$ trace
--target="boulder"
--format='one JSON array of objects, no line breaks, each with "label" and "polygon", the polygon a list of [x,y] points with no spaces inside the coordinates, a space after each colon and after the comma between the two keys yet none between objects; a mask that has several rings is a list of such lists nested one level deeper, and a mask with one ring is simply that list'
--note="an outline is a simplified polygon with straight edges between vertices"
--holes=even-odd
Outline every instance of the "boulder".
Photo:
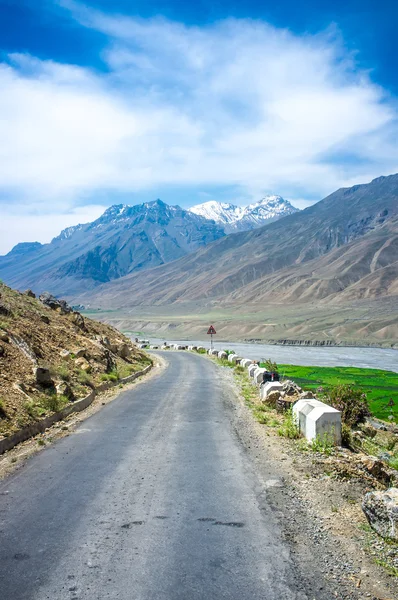
[{"label": "boulder", "polygon": [[76,366],[83,371],[87,373],[88,373],[91,371],[91,367],[90,363],[84,358],[82,357],[75,360],[75,362]]},{"label": "boulder", "polygon": [[9,343],[10,339],[9,337],[5,332],[1,331],[0,332],[0,341],[7,343]]},{"label": "boulder", "polygon": [[218,358],[221,360],[227,360],[228,358],[228,354],[224,351],[219,351],[218,354]]},{"label": "boulder", "polygon": [[35,378],[37,384],[44,387],[51,387],[55,384],[54,383],[52,379],[51,374],[49,369],[44,367],[35,367],[33,371]]},{"label": "boulder", "polygon": [[25,291],[25,295],[26,295],[31,298],[36,298],[36,296],[34,292],[30,289],[29,289]]},{"label": "boulder", "polygon": [[275,391],[271,391],[266,397],[266,399],[263,399],[262,402],[268,404],[269,406],[276,407],[278,402],[282,396],[280,391],[276,390]]},{"label": "boulder", "polygon": [[40,318],[40,320],[44,323],[48,325],[49,323],[50,325],[50,320],[48,316],[46,315],[41,315]]},{"label": "boulder", "polygon": [[85,357],[87,352],[86,348],[79,348],[72,352],[74,353],[75,358],[80,358]]},{"label": "boulder", "polygon": [[378,534],[384,538],[390,539],[398,541],[398,488],[391,488],[386,491],[373,491],[366,494],[362,504],[362,508],[370,525]]},{"label": "boulder", "polygon": [[48,292],[45,292],[38,297],[41,303],[47,306],[53,310],[57,310],[62,313],[72,313],[72,308],[64,300],[60,300],[55,297]]},{"label": "boulder", "polygon": [[72,316],[72,322],[80,329],[84,331],[87,331],[84,318],[79,312],[74,312]]},{"label": "boulder", "polygon": [[6,355],[6,352],[4,346],[0,345],[0,357],[2,357]]},{"label": "boulder", "polygon": [[364,455],[360,460],[360,467],[366,471],[376,479],[380,482],[387,486],[391,484],[392,478],[392,474],[389,468],[379,459],[375,457],[371,456]]},{"label": "boulder", "polygon": [[287,396],[299,396],[303,391],[301,387],[297,385],[294,381],[288,380],[283,382],[283,390]]},{"label": "boulder", "polygon": [[68,400],[72,401],[76,398],[75,397],[71,388],[66,382],[63,381],[56,384],[56,391],[57,395],[61,396],[65,396]]},{"label": "boulder", "polygon": [[303,400],[304,399],[316,399],[316,396],[310,391],[303,391],[305,392],[301,392],[299,396],[299,399]]},{"label": "boulder", "polygon": [[70,355],[71,354],[70,351],[66,350],[67,349],[62,349],[60,352],[60,356],[65,359],[66,357],[67,359]]},{"label": "boulder", "polygon": [[[117,349],[117,353],[121,358],[125,359],[130,357],[132,353],[131,349],[127,343],[123,343],[119,345]],[[156,348],[157,349],[159,347],[155,346],[151,346],[152,349]]]}]

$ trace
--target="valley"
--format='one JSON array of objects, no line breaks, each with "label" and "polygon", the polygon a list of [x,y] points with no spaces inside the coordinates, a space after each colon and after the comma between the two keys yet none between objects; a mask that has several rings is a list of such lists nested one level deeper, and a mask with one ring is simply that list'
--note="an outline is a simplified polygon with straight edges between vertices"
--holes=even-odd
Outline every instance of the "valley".
[{"label": "valley", "polygon": [[168,339],[205,340],[209,323],[216,323],[219,340],[242,342],[254,340],[259,343],[310,345],[351,346],[370,346],[392,348],[398,347],[398,318],[395,298],[378,300],[365,300],[353,302],[348,305],[325,305],[321,303],[303,304],[247,304],[244,308],[237,306],[220,306],[220,303],[209,301],[205,303],[195,302],[154,306],[137,305],[128,309],[86,310],[85,314],[116,327],[123,331],[142,332],[149,336]]}]

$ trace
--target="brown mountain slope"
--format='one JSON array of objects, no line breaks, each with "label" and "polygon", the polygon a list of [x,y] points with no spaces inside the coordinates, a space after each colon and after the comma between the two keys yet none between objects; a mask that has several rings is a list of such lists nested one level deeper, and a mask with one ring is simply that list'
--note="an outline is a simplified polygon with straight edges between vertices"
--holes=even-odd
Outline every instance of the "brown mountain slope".
[{"label": "brown mountain slope", "polygon": [[114,328],[84,317],[78,313],[70,311],[69,307],[52,304],[52,308],[28,294],[21,294],[0,283],[0,438],[53,412],[87,394],[102,382],[127,376],[149,364],[149,357],[132,345],[131,341]]},{"label": "brown mountain slope", "polygon": [[[142,304],[153,305],[217,299],[226,304],[243,304],[247,302],[259,302],[271,299],[282,302],[334,299],[345,290],[354,297],[362,298],[377,295],[379,268],[389,268],[383,277],[385,293],[395,293],[395,271],[393,265],[397,258],[398,174],[379,178],[367,184],[339,190],[314,206],[253,232],[236,234],[220,239],[194,254],[164,266],[135,275],[127,276],[97,289],[94,294],[87,294],[79,298],[82,303],[108,308],[125,308]],[[347,291],[365,277],[369,277],[369,293],[361,287]]]}]

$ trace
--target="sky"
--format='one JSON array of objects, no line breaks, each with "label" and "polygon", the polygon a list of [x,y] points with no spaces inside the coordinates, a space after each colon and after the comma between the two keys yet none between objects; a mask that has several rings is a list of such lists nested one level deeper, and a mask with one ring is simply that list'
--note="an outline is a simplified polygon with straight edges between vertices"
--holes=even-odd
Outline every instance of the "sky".
[{"label": "sky", "polygon": [[398,37],[393,29],[398,21],[398,3],[387,0],[261,0],[195,0],[90,0],[88,4],[73,0],[0,0],[0,255],[9,251],[16,243],[24,241],[48,242],[67,226],[96,219],[110,204],[132,204],[158,199],[185,207],[212,199],[246,205],[269,193],[280,194],[302,209],[338,189],[398,171]]}]

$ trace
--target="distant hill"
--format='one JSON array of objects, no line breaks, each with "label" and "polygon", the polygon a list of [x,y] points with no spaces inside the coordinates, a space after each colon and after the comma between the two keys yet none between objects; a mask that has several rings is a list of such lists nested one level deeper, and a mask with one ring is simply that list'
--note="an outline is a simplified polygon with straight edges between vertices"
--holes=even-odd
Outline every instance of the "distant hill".
[{"label": "distant hill", "polygon": [[398,248],[398,174],[375,179],[371,183],[340,189],[313,206],[253,231],[233,234],[218,240],[190,255],[168,264],[142,273],[129,275],[80,298],[81,303],[104,307],[125,308],[141,304],[163,305],[182,302],[215,300],[219,303],[241,306],[249,302],[255,304],[270,301],[285,303],[320,301],[348,302],[352,299],[384,297],[398,294],[397,274]]},{"label": "distant hill", "polygon": [[181,257],[225,235],[222,227],[202,217],[176,206],[170,206],[159,200],[134,206],[116,205],[107,209],[101,217],[92,223],[67,228],[49,244],[29,243],[18,244],[8,255],[0,258],[0,277],[8,284],[21,289],[29,287],[38,292],[48,290],[54,294],[69,297],[90,289],[101,283],[107,282],[127,274],[163,264]]},{"label": "distant hill", "polygon": [[212,220],[221,225],[226,233],[251,230],[272,222],[299,211],[290,202],[277,195],[268,195],[260,200],[245,207],[237,206],[233,204],[211,201],[195,206],[188,210],[196,214]]}]

